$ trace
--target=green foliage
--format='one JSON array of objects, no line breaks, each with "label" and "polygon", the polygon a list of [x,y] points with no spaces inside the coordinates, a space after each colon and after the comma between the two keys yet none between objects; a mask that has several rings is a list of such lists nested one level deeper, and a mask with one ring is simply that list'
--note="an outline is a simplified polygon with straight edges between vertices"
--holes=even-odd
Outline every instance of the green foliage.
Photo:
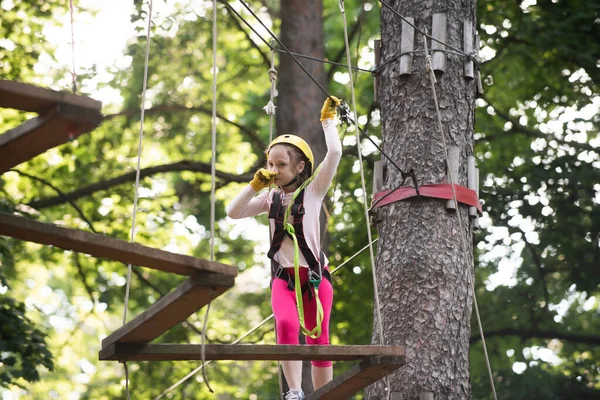
[{"label": "green foliage", "polygon": [[24,305],[5,295],[0,295],[0,332],[0,386],[7,387],[13,384],[22,386],[25,382],[35,382],[40,380],[40,367],[44,367],[50,371],[54,369],[53,357],[46,344],[46,335],[36,327],[34,322],[27,318]]}]

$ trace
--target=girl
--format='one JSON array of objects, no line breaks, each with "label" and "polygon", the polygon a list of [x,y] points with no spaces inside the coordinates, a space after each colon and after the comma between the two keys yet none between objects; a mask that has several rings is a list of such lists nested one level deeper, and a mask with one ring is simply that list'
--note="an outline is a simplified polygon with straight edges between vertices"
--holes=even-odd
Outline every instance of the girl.
[{"label": "girl", "polygon": [[[227,215],[234,219],[254,216],[268,211],[271,225],[271,248],[268,255],[272,260],[271,302],[276,324],[277,344],[299,345],[300,324],[294,287],[295,283],[294,260],[294,242],[284,228],[286,211],[295,191],[308,181],[313,172],[314,162],[312,151],[306,142],[298,136],[285,134],[276,138],[267,149],[267,166],[256,172],[254,179],[227,207]],[[300,283],[302,287],[302,308],[306,329],[313,331],[317,324],[317,303],[314,289],[308,282],[309,278],[323,277],[318,288],[318,298],[323,306],[321,333],[315,338],[307,336],[306,343],[314,345],[329,345],[329,324],[333,295],[327,259],[321,250],[319,216],[323,200],[331,184],[341,157],[342,149],[334,120],[340,100],[334,97],[326,99],[320,114],[328,151],[315,176],[295,198],[288,221],[293,224],[301,253],[298,258]],[[284,374],[290,390],[285,396],[285,400],[300,400],[305,397],[301,389],[302,361],[281,361]],[[315,390],[332,380],[332,361],[312,361],[312,379]],[[255,194],[274,183],[278,189]]]}]

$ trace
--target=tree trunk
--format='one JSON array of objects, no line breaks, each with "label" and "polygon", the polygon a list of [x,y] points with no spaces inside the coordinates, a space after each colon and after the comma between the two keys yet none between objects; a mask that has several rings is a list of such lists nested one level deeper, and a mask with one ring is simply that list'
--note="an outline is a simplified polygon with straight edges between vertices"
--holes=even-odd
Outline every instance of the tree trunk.
[{"label": "tree trunk", "polygon": [[[417,400],[424,392],[433,392],[435,399],[469,399],[470,395],[468,356],[472,300],[473,260],[472,235],[467,206],[460,206],[460,222],[454,212],[446,212],[444,199],[414,198],[382,207],[382,221],[378,228],[380,237],[376,265],[384,333],[384,344],[402,345],[406,347],[407,364],[390,377],[392,399]],[[440,183],[446,174],[446,156],[438,125],[430,79],[423,53],[416,53],[413,58],[412,75],[399,76],[399,59],[389,64],[382,70],[378,81],[381,107],[384,151],[404,170],[415,169],[419,184]],[[445,74],[437,76],[436,88],[447,146],[458,146],[460,156],[458,184],[467,186],[467,156],[473,154],[473,132],[476,84],[463,76],[464,57],[447,54]],[[389,4],[405,17],[413,17],[418,28],[432,32],[432,14],[445,13],[447,18],[446,43],[463,50],[463,21],[475,19],[475,0],[452,1],[432,0],[397,0]],[[381,19],[382,41],[382,63],[400,53],[402,20],[382,6]],[[385,159],[384,189],[394,189],[401,181],[400,173]],[[386,399],[383,380],[367,388],[367,399]],[[423,36],[415,31],[414,50],[423,50]],[[378,326],[374,323],[373,343],[379,343]],[[428,40],[428,50],[432,48],[431,40]]]},{"label": "tree trunk", "polygon": [[[320,89],[296,63],[292,58],[285,53],[280,53],[278,84],[279,95],[277,101],[277,133],[292,133],[304,138],[310,145],[315,157],[315,163],[318,165],[326,153],[325,142],[319,117],[322,104],[325,99],[325,95]],[[324,58],[324,51],[322,19],[322,0],[281,0],[281,41],[292,52],[319,58]],[[323,64],[305,59],[298,59],[319,83],[324,87],[326,78]]]},{"label": "tree trunk", "polygon": [[[319,117],[322,104],[326,96],[320,89],[287,53],[280,53],[280,59],[278,74],[278,89],[279,93],[277,101],[276,118],[277,135],[284,133],[293,133],[303,138],[309,143],[315,158],[315,168],[324,158],[326,151],[325,141]],[[281,32],[280,39],[291,52],[312,56],[320,59],[324,59],[323,27],[322,22],[322,0],[282,0],[280,13],[281,21]],[[304,66],[321,85],[325,86],[326,77],[323,64],[302,59],[298,59]],[[310,362],[303,362],[302,388],[306,394],[313,391]],[[326,232],[322,228],[321,242],[326,248]],[[300,333],[300,344],[305,344],[305,337]],[[327,226],[324,222],[324,212],[321,216],[322,226]]]}]

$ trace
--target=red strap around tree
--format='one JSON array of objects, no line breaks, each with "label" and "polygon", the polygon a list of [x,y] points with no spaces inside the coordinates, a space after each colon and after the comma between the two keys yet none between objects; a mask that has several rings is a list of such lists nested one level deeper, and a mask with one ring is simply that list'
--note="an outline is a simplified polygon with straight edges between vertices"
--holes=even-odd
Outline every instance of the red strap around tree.
[{"label": "red strap around tree", "polygon": [[[383,191],[376,193],[373,199],[373,208],[381,207],[397,201],[404,200],[409,198],[418,196],[414,187],[403,187],[396,190],[392,193],[388,195],[389,191]],[[453,200],[453,196],[452,189],[450,184],[428,184],[419,187],[419,195],[421,196],[437,198],[449,200]],[[475,191],[466,187],[454,184],[454,190],[456,194],[457,201],[464,204],[475,207],[481,214],[482,208],[477,195]],[[379,202],[377,201],[384,196],[387,196]]]}]

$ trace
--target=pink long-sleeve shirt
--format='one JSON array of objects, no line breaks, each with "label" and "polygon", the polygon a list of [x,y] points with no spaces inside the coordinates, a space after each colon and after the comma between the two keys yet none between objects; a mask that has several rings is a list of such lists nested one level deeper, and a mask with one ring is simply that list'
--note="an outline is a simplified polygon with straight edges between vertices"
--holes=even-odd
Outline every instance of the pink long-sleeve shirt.
[{"label": "pink long-sleeve shirt", "polygon": [[[342,148],[336,127],[334,119],[327,119],[322,122],[327,149],[327,153],[315,178],[305,189],[304,200],[305,214],[303,218],[303,229],[307,244],[317,259],[321,250],[320,241],[320,225],[319,218],[322,202],[331,184],[341,158]],[[227,214],[230,218],[238,219],[248,217],[255,216],[268,211],[272,203],[274,191],[263,191],[257,195],[253,188],[248,184],[232,201],[226,208]],[[292,240],[286,235],[278,252],[273,258],[284,267],[294,267],[294,245]],[[282,203],[285,209],[293,196],[293,192],[285,194],[282,198]],[[307,263],[301,252],[299,262],[302,267],[307,267]],[[270,219],[271,233],[275,231],[274,221]],[[328,265],[327,257],[324,265]]]}]

